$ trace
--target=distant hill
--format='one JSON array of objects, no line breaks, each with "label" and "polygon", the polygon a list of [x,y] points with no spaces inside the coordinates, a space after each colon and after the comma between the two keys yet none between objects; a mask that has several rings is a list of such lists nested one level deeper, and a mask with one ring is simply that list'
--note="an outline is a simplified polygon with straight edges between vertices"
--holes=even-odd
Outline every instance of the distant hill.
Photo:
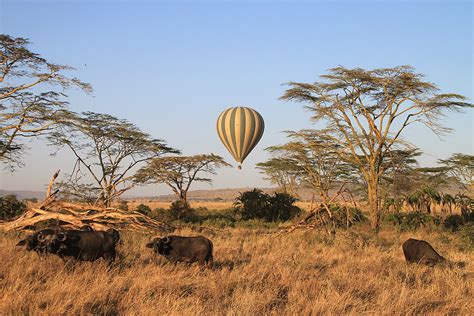
[{"label": "distant hill", "polygon": [[45,192],[37,191],[20,191],[22,190],[17,191],[1,190],[0,188],[0,196],[12,195],[16,195],[17,199],[21,200],[29,198],[35,198],[40,199],[40,200],[45,198]]},{"label": "distant hill", "polygon": [[[238,196],[240,192],[244,192],[252,189],[255,187],[244,187],[240,188],[234,188],[202,190],[188,191],[188,199],[196,201],[233,201]],[[46,193],[41,191],[4,190],[0,190],[0,196],[11,195],[16,195],[19,200],[30,198],[36,198],[40,200],[44,199]],[[171,201],[176,199],[175,194],[166,194],[168,195],[150,196],[144,196],[126,195],[122,198],[128,200],[145,198],[148,199],[162,201]],[[299,199],[308,201],[311,200],[313,192],[309,189],[303,188],[298,191]],[[271,194],[277,190],[277,188],[258,188],[268,194]]]}]

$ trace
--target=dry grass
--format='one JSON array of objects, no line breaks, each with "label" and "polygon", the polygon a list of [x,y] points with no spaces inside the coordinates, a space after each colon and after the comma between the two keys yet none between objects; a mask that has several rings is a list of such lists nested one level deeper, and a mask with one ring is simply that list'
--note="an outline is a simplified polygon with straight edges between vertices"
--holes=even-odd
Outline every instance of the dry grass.
[{"label": "dry grass", "polygon": [[[198,267],[183,264],[173,265],[153,254],[144,244],[151,236],[123,233],[123,244],[119,246],[120,258],[109,267],[105,262],[66,263],[52,255],[41,258],[36,254],[14,246],[19,238],[12,235],[0,235],[0,314],[130,314],[153,315],[161,314],[184,315],[192,314],[213,315],[250,315],[273,314],[277,315],[340,314],[412,315],[419,314],[469,314],[473,309],[473,253],[463,249],[462,242],[451,233],[430,233],[426,231],[400,234],[394,231],[384,231],[375,236],[360,229],[339,232],[334,242],[316,231],[301,231],[277,237],[264,231],[236,229],[216,233],[208,236],[214,242],[215,268],[201,272]],[[405,264],[400,246],[407,237],[424,238],[451,261],[467,263],[464,268],[443,266],[432,268]],[[177,233],[184,235],[196,235],[194,231],[186,230]]]}]

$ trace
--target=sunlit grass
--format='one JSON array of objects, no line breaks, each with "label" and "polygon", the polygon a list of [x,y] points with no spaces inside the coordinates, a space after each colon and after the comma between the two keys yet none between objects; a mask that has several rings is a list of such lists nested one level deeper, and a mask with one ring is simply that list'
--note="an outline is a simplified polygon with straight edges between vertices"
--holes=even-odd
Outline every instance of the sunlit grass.
[{"label": "sunlit grass", "polygon": [[[465,249],[461,240],[455,234],[423,231],[402,234],[391,230],[382,231],[379,235],[374,235],[361,226],[348,231],[340,230],[333,241],[323,233],[314,231],[299,231],[278,237],[267,230],[254,230],[238,228],[204,234],[213,241],[215,264],[213,269],[201,271],[197,265],[171,264],[154,254],[145,244],[150,237],[133,233],[123,233],[123,244],[118,247],[119,257],[110,267],[106,262],[65,262],[52,255],[41,258],[36,254],[15,246],[18,238],[12,234],[0,236],[0,314],[117,314],[194,314],[213,315],[232,314],[244,315],[267,314],[357,314],[361,313],[395,315],[404,314],[469,314],[473,309],[473,253]],[[405,264],[400,244],[409,237],[422,238],[428,241],[450,261],[466,263],[464,268],[444,266],[433,268]],[[177,233],[184,235],[197,235],[193,231],[186,229]]]}]

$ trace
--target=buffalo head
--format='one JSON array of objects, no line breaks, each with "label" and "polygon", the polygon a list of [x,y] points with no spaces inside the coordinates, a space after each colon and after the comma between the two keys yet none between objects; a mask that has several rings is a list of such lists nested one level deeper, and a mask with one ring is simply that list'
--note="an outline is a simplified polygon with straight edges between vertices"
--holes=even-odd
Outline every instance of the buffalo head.
[{"label": "buffalo head", "polygon": [[81,237],[75,234],[71,234],[67,231],[59,231],[45,237],[46,251],[50,253],[59,254],[67,248],[67,245],[71,245],[77,243]]},{"label": "buffalo head", "polygon": [[28,251],[34,250],[40,252],[46,252],[47,244],[47,242],[51,235],[52,235],[57,231],[49,228],[48,229],[44,229],[27,236],[23,239],[18,242],[16,246],[25,246]]},{"label": "buffalo head", "polygon": [[160,238],[155,238],[146,245],[146,247],[151,248],[157,253],[164,255],[168,255],[170,248],[171,250],[170,244],[171,240],[167,235],[166,237]]}]

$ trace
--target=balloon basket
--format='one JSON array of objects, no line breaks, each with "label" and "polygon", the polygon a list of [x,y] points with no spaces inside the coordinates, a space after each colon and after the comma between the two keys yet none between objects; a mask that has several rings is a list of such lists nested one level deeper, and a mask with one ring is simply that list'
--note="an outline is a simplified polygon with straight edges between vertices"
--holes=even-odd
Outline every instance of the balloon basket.
[{"label": "balloon basket", "polygon": [[237,169],[240,170],[242,169],[242,166],[240,164]]}]

